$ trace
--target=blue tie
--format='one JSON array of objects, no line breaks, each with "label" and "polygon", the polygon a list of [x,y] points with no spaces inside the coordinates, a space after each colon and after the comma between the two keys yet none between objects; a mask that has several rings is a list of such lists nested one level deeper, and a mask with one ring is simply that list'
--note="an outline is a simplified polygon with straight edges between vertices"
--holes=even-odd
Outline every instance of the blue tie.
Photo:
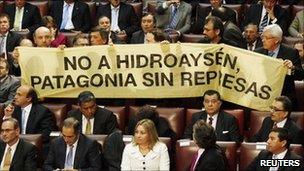
[{"label": "blue tie", "polygon": [[71,146],[69,146],[69,151],[65,161],[65,167],[66,169],[70,169],[73,168],[73,145]]},{"label": "blue tie", "polygon": [[69,4],[67,4],[65,5],[64,6],[62,17],[62,22],[60,28],[60,30],[66,29],[65,28],[68,21],[68,16]]},{"label": "blue tie", "polygon": [[170,23],[169,28],[174,29],[175,29],[178,22],[178,17],[177,12],[178,10],[176,6],[172,7],[174,8],[172,14],[171,22]]},{"label": "blue tie", "polygon": [[260,30],[259,31],[260,33],[264,31],[263,30],[268,24],[268,13],[267,11],[263,18],[260,24],[260,29],[259,27]]},{"label": "blue tie", "polygon": [[274,57],[275,53],[276,52],[270,51],[268,52],[268,56],[273,57]]}]

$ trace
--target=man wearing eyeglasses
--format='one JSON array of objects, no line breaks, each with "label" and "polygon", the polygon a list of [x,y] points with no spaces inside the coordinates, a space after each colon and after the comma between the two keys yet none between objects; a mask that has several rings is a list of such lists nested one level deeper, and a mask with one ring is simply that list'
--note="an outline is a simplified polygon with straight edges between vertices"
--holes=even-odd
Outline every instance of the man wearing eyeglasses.
[{"label": "man wearing eyeglasses", "polygon": [[271,115],[267,117],[264,119],[261,127],[257,134],[256,134],[252,137],[251,137],[249,141],[254,142],[266,142],[268,138],[268,136],[272,128],[286,128],[288,131],[290,135],[291,143],[295,144],[299,144],[303,143],[304,139],[303,138],[303,132],[298,127],[295,123],[295,122],[290,119],[290,115],[292,108],[292,104],[289,98],[285,96],[280,96],[276,98],[275,99],[275,100],[270,107],[271,109]]},{"label": "man wearing eyeglasses", "polygon": [[17,120],[13,118],[9,118],[4,120],[1,126],[1,135],[2,139],[0,142],[0,170],[19,171],[21,170],[26,171],[33,171],[37,169],[36,163],[37,157],[37,151],[34,145],[23,140],[19,138],[20,133],[20,129],[19,124]]},{"label": "man wearing eyeglasses", "polygon": [[183,138],[193,139],[191,138],[193,138],[192,133],[193,135],[193,126],[197,121],[201,120],[205,120],[206,122],[207,123],[213,127],[216,133],[217,137],[217,141],[232,141],[239,142],[241,141],[241,137],[239,133],[239,128],[237,123],[237,119],[232,115],[227,113],[220,109],[222,103],[219,92],[218,92],[214,90],[207,90],[204,94],[203,96],[204,100],[203,102],[205,110],[197,113],[193,114],[191,121],[191,122],[186,129]]}]

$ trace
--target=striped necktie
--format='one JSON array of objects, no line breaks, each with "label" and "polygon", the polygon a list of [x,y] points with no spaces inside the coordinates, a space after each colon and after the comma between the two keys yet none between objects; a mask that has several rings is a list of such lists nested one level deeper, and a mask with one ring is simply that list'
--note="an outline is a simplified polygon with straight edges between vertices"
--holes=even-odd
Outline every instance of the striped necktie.
[{"label": "striped necktie", "polygon": [[68,22],[68,18],[69,6],[71,5],[67,4],[65,5],[64,6],[62,17],[62,22],[60,28],[60,30],[64,30]]},{"label": "striped necktie", "polygon": [[268,12],[266,12],[260,24],[260,28],[259,32],[262,33],[264,28],[268,25]]},{"label": "striped necktie", "polygon": [[177,16],[178,12],[178,8],[175,6],[173,6],[174,9],[173,10],[171,20],[169,27],[169,28],[173,29],[177,29],[176,28],[178,21],[178,14]]}]

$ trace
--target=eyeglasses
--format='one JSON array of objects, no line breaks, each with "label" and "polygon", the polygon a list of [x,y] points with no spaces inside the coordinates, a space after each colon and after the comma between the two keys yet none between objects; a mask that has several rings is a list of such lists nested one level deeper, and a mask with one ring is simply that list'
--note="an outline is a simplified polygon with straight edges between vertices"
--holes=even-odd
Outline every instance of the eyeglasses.
[{"label": "eyeglasses", "polygon": [[272,37],[262,36],[262,40],[263,39],[267,40],[272,39],[276,37]]},{"label": "eyeglasses", "polygon": [[279,109],[275,108],[277,107],[271,106],[269,107],[271,112],[285,111],[286,110]]}]

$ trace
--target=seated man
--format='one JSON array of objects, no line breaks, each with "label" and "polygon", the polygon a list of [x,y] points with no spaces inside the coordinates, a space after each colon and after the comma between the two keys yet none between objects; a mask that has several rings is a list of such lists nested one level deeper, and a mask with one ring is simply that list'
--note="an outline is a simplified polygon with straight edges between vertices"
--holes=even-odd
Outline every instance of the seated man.
[{"label": "seated man", "polygon": [[258,28],[258,26],[252,23],[250,23],[246,26],[245,27],[244,32],[244,36],[246,40],[246,46],[247,44],[246,49],[252,51],[253,51],[258,48],[262,47],[262,41],[259,35]]},{"label": "seated man", "polygon": [[272,103],[271,110],[272,114],[264,119],[261,127],[257,134],[250,138],[251,143],[252,142],[263,142],[267,141],[269,133],[270,133],[271,129],[277,127],[281,128],[285,128],[289,131],[290,141],[291,143],[298,144],[303,143],[303,134],[302,132],[297,126],[290,118],[290,114],[292,109],[292,104],[289,98],[285,96],[281,96],[274,99],[276,100]]},{"label": "seated man", "polygon": [[304,38],[304,9],[298,12],[297,13],[288,30],[290,35],[293,37]]},{"label": "seated man", "polygon": [[129,43],[134,44],[140,44],[147,43],[147,33],[151,33],[155,29],[156,21],[155,15],[154,17],[153,14],[147,13],[148,14],[144,14],[141,19],[141,30],[137,31],[132,34],[131,42]]},{"label": "seated man", "polygon": [[68,117],[73,117],[79,121],[80,123],[80,128],[82,133],[85,134],[111,134],[116,129],[117,125],[117,120],[115,115],[110,111],[101,107],[97,106],[94,94],[92,92],[88,91],[83,91],[85,92],[80,93],[78,97],[78,101],[79,109],[74,110],[70,112],[69,111]]},{"label": "seated man", "polygon": [[0,105],[6,105],[11,104],[13,100],[16,93],[17,88],[20,86],[20,80],[19,80],[11,75],[7,74],[9,73],[9,64],[6,59],[2,58],[0,58]]},{"label": "seated man", "polygon": [[0,142],[0,159],[1,165],[0,170],[19,171],[21,170],[26,171],[31,171],[36,170],[37,150],[34,145],[23,140],[19,138],[20,133],[20,129],[19,124],[17,120],[13,118],[9,118],[4,120],[1,126],[1,135],[2,139]]},{"label": "seated man", "polygon": [[236,118],[232,115],[225,112],[221,110],[220,109],[222,103],[220,98],[220,94],[217,91],[213,90],[208,90],[204,93],[203,97],[204,99],[203,103],[206,110],[193,114],[191,121],[191,122],[187,128],[186,129],[183,138],[187,138],[192,139],[193,130],[193,125],[198,121],[203,119],[204,120],[208,123],[214,128],[217,135],[217,140],[220,141],[232,141],[239,142],[241,141],[241,137],[239,133],[239,130]]},{"label": "seated man", "polygon": [[[294,153],[289,150],[290,142],[288,134],[288,130],[284,128],[275,128],[270,131],[267,142],[267,150],[262,150],[258,155],[251,163],[248,167],[246,171],[254,171],[267,170],[272,171],[276,170],[293,171],[299,171],[304,170],[304,166],[303,159],[302,157]],[[262,160],[270,160],[272,159],[294,161],[298,161],[299,166],[280,166],[282,165],[270,167],[262,166],[261,163]],[[271,163],[275,165],[276,165],[276,162],[272,161]]]},{"label": "seated man", "polygon": [[105,45],[109,43],[109,32],[103,29],[99,29],[97,30],[91,31],[89,35],[90,45]]},{"label": "seated man", "polygon": [[51,171],[59,169],[70,170],[75,170],[73,169],[81,170],[85,170],[100,171],[102,166],[102,155],[100,150],[100,146],[97,142],[90,139],[80,133],[80,123],[76,119],[72,118],[68,118],[64,120],[62,131],[62,137],[59,137],[53,140],[51,144],[49,153],[45,161],[44,166],[44,171]]}]

